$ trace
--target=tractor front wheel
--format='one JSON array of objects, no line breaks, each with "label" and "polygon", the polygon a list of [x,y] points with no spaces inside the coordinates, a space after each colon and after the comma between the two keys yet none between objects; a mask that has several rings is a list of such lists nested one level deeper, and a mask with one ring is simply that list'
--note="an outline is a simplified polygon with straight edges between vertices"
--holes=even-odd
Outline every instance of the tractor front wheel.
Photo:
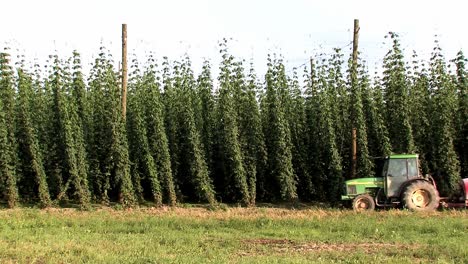
[{"label": "tractor front wheel", "polygon": [[405,190],[402,197],[402,201],[405,208],[415,211],[433,211],[437,209],[439,205],[439,196],[434,186],[428,182],[424,181],[417,181],[410,184]]},{"label": "tractor front wheel", "polygon": [[361,194],[354,198],[353,203],[353,209],[356,211],[371,211],[375,209],[375,203],[373,198],[368,194]]}]

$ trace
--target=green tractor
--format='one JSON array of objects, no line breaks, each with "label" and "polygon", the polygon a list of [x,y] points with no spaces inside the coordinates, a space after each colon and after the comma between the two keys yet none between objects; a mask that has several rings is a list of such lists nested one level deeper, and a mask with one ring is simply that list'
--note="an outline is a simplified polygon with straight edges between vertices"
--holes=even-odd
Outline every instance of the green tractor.
[{"label": "green tractor", "polygon": [[[352,204],[353,209],[358,211],[373,210],[377,207],[394,207],[401,206],[408,209],[416,211],[432,211],[438,208],[441,200],[434,179],[429,175],[422,176],[420,172],[418,154],[391,155],[376,162],[377,175],[381,175],[381,177],[352,179],[345,182],[345,188],[342,200]],[[461,183],[463,204],[466,206],[467,202],[467,187],[468,179],[464,179]]]}]

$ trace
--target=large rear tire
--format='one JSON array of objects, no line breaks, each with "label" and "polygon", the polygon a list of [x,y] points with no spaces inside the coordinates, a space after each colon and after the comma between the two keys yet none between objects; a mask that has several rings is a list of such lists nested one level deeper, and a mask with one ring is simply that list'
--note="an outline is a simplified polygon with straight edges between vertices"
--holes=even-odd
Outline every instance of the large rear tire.
[{"label": "large rear tire", "polygon": [[408,209],[415,211],[433,211],[437,209],[439,205],[439,196],[437,191],[433,185],[428,182],[424,181],[416,181],[407,186],[403,194],[402,198],[403,206]]},{"label": "large rear tire", "polygon": [[354,210],[357,211],[361,212],[362,211],[373,211],[375,208],[375,202],[373,198],[368,194],[361,194],[354,198],[352,205]]}]

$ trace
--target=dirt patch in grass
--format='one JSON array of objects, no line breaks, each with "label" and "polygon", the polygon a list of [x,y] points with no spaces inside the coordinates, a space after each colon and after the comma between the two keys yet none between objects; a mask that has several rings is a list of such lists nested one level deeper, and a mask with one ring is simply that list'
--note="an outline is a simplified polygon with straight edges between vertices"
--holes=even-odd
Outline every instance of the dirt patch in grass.
[{"label": "dirt patch in grass", "polygon": [[337,252],[335,251],[344,252],[361,252],[370,254],[378,252],[401,250],[405,251],[417,249],[421,246],[414,244],[409,245],[407,244],[388,243],[370,242],[338,243],[320,242],[299,242],[286,239],[249,239],[242,241],[244,250],[242,250],[238,255],[247,256],[269,254],[279,254],[304,253],[325,252],[330,251]]}]

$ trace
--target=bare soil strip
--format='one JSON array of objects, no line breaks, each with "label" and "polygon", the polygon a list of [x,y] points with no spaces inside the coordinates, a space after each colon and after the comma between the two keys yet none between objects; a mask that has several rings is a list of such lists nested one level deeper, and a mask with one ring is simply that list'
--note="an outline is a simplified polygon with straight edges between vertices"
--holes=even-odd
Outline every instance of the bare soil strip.
[{"label": "bare soil strip", "polygon": [[360,242],[352,243],[335,243],[313,242],[298,242],[286,239],[250,239],[248,240],[243,240],[243,248],[246,250],[239,252],[239,255],[247,256],[252,255],[260,255],[263,253],[267,254],[276,253],[276,254],[318,252],[330,251],[353,252],[359,251],[365,253],[371,253],[380,252],[384,250],[411,250],[418,249],[420,246],[416,244],[411,244],[381,243],[377,242],[367,243]]}]

